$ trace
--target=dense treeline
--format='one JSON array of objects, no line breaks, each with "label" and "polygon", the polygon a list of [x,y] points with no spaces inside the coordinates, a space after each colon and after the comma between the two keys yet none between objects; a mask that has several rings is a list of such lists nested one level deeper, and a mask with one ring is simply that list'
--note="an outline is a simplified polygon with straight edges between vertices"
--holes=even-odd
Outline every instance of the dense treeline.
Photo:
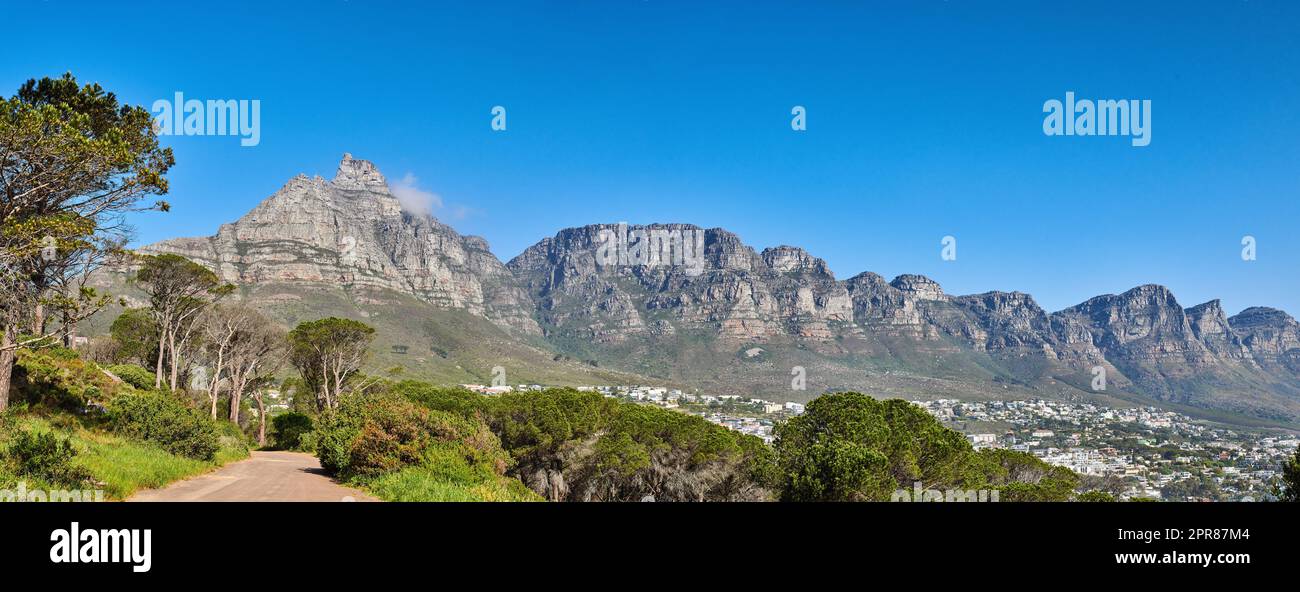
[{"label": "dense treeline", "polygon": [[[544,498],[559,501],[885,501],[923,491],[944,499],[968,495],[972,501],[993,496],[1000,501],[1108,500],[1108,494],[1078,494],[1079,476],[1065,468],[1049,465],[1029,454],[1003,450],[974,450],[962,434],[945,427],[919,407],[900,400],[879,401],[858,393],[830,394],[811,402],[806,413],[779,426],[774,446],[683,413],[615,400],[594,393],[560,389],[486,397],[469,391],[408,381],[379,384],[365,402],[345,402],[338,412],[327,413],[312,438],[325,467],[341,476],[371,478],[389,471],[429,465],[429,458],[446,459],[426,451],[458,436],[475,444],[459,450],[465,463],[479,465],[489,458],[495,475],[513,477]],[[394,408],[422,417],[417,423],[392,421]],[[411,403],[433,415],[435,424],[412,410]]]},{"label": "dense treeline", "polygon": [[[388,471],[415,466],[442,472],[449,463],[491,468],[494,476],[509,477],[546,499],[560,501],[635,501],[644,499],[687,501],[763,500],[772,497],[768,488],[771,450],[758,439],[715,426],[699,418],[658,409],[622,403],[594,394],[562,389],[488,397],[460,389],[439,388],[418,381],[378,384],[368,395],[344,401],[338,410],[324,413],[310,439],[325,468],[344,478],[371,479]],[[457,451],[449,460],[448,450]]]}]

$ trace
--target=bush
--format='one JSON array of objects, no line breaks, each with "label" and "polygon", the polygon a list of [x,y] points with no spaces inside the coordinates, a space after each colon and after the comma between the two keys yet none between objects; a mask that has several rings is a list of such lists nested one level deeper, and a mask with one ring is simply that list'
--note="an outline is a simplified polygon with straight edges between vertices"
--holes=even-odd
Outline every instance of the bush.
[{"label": "bush", "polygon": [[789,501],[855,501],[888,500],[895,489],[906,489],[917,481],[937,489],[999,489],[1002,501],[1068,501],[1080,479],[1068,468],[1052,466],[1027,453],[996,449],[975,451],[960,433],[946,427],[920,407],[898,399],[879,401],[860,393],[846,392],[824,395],[810,402],[805,413],[777,426],[775,449],[781,469],[781,499]]},{"label": "bush", "polygon": [[72,463],[77,453],[71,442],[47,432],[20,431],[15,436],[5,451],[6,460],[12,465],[15,473],[55,484],[79,488],[89,479],[89,473],[83,468]]},{"label": "bush", "polygon": [[155,443],[174,454],[200,460],[212,460],[220,445],[220,439],[216,422],[202,412],[167,394],[148,392],[124,394],[113,400],[108,407],[109,422],[114,430],[127,436]]},{"label": "bush", "polygon": [[770,483],[775,482],[772,450],[757,437],[741,434],[690,415],[606,398],[596,393],[559,389],[485,397],[460,389],[423,388],[417,383],[400,383],[395,390],[425,406],[475,420],[483,417],[511,457],[512,473],[535,491],[555,500],[640,500],[649,495],[664,501],[716,500],[721,501],[763,500],[771,498]]},{"label": "bush", "polygon": [[1051,465],[1028,453],[1001,449],[983,449],[978,452],[976,464],[982,465],[987,487],[1001,489],[1001,501],[1067,501],[1074,497],[1074,490],[1080,485],[1080,477],[1068,468]]},{"label": "bush", "polygon": [[313,422],[310,416],[296,412],[286,412],[272,418],[272,426],[277,447],[287,450],[296,450],[303,449],[303,436],[313,431]]},{"label": "bush", "polygon": [[338,409],[330,410],[321,416],[319,423],[311,435],[313,447],[323,469],[328,473],[334,475],[341,475],[349,464],[351,443],[356,438],[364,421],[363,410],[359,405],[345,403]]},{"label": "bush", "polygon": [[313,433],[317,455],[326,471],[344,478],[371,478],[413,466],[427,466],[434,459],[457,458],[462,463],[486,468],[491,473],[501,476],[509,465],[508,457],[502,449],[499,440],[482,420],[466,417],[453,413],[428,409],[400,397],[381,396],[345,402],[339,409],[324,414]]},{"label": "bush", "polygon": [[1098,502],[1102,503],[1109,502],[1115,502],[1116,500],[1112,494],[1102,491],[1089,491],[1078,495],[1076,500],[1082,502]]},{"label": "bush", "polygon": [[153,390],[155,383],[155,374],[151,371],[139,366],[131,364],[122,364],[108,367],[107,371],[111,373],[137,389],[146,390]]},{"label": "bush", "polygon": [[27,403],[31,405],[82,413],[87,407],[100,405],[118,389],[95,365],[81,360],[75,351],[57,346],[48,346],[40,349],[25,349],[18,352],[17,363],[13,371],[14,401]]},{"label": "bush", "polygon": [[370,477],[399,470],[404,467],[420,463],[424,450],[431,444],[433,427],[428,411],[400,401],[385,400],[382,404],[372,405],[359,432],[350,445],[348,463],[344,473],[364,477]]}]

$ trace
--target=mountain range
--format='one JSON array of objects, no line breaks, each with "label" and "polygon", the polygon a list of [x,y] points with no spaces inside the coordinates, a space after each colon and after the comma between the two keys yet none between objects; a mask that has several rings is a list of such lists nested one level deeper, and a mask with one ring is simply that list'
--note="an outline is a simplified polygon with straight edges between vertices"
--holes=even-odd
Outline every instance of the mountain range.
[{"label": "mountain range", "polygon": [[[1185,308],[1163,285],[1141,285],[1121,294],[1098,295],[1063,311],[1045,312],[1030,295],[1016,291],[950,296],[933,280],[916,274],[887,279],[870,271],[838,280],[822,260],[795,246],[755,249],[727,230],[682,224],[631,225],[599,224],[561,230],[502,264],[482,238],[462,235],[429,215],[405,211],[374,164],[344,155],[333,180],[298,175],[238,221],[222,225],[214,237],[171,239],[138,249],[145,253],[177,253],[205,265],[241,288],[238,296],[288,325],[332,314],[365,320],[379,328],[374,364],[401,367],[414,376],[450,382],[487,382],[495,365],[506,369],[508,381],[565,384],[653,382],[710,392],[802,401],[827,391],[853,389],[879,396],[973,398],[1067,398],[1109,404],[1156,404],[1216,420],[1300,426],[1300,325],[1284,311],[1257,306],[1228,317],[1217,300]],[[651,259],[630,263],[601,254],[613,234],[702,235],[702,268]],[[102,283],[126,290],[120,273],[106,275]]]}]

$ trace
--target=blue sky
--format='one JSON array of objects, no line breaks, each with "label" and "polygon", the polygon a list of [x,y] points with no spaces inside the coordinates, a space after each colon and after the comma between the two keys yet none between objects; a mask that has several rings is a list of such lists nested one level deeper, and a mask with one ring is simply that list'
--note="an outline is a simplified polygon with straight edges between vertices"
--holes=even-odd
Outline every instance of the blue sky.
[{"label": "blue sky", "polygon": [[[181,90],[188,98],[261,100],[261,144],[247,148],[231,137],[170,137],[178,161],[171,178],[173,212],[137,215],[138,242],[212,234],[220,223],[235,220],[299,172],[331,177],[343,151],[374,161],[392,181],[410,174],[444,201],[436,215],[464,233],[485,236],[503,261],[563,227],[600,222],[686,222],[729,229],[757,248],[791,243],[825,259],[841,279],[865,271],[926,274],[955,294],[1009,289],[1030,292],[1049,311],[1148,282],[1169,285],[1184,306],[1221,297],[1230,314],[1256,304],[1300,311],[1300,10],[1295,2],[1231,1],[1165,3],[952,1],[786,3],[621,1],[441,4],[385,2],[224,2],[207,8],[172,2],[117,5],[53,1],[6,3],[7,22],[60,24],[10,27],[0,68],[0,90],[11,95],[25,79],[71,72],[146,107]],[[1049,137],[1043,134],[1043,103],[1071,91],[1080,98],[1152,100],[1152,142],[1138,149],[1123,137]],[[948,234],[958,239],[957,261],[942,261],[939,241]],[[492,106],[507,107],[507,132],[490,130]],[[792,106],[807,107],[807,131],[790,130]],[[1241,261],[1242,236],[1257,238],[1258,260]]]}]

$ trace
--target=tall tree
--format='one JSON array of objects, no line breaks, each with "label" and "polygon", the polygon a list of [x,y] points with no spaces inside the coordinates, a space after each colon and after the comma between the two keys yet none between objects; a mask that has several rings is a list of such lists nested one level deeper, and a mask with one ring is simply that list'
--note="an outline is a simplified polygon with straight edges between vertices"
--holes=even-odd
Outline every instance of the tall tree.
[{"label": "tall tree", "polygon": [[805,413],[777,426],[775,448],[782,475],[782,499],[788,501],[861,501],[888,500],[895,489],[907,489],[918,481],[926,487],[963,487],[984,481],[978,470],[983,466],[962,434],[945,427],[920,407],[901,400],[879,401],[860,393],[844,392],[824,395],[808,403]]},{"label": "tall tree", "polygon": [[124,311],[114,320],[109,329],[111,338],[115,347],[115,362],[137,362],[142,366],[153,366],[160,353],[158,349],[160,331],[148,308],[132,308]]},{"label": "tall tree", "polygon": [[302,323],[289,333],[290,351],[290,361],[299,371],[305,384],[316,394],[318,408],[323,410],[337,408],[340,396],[348,385],[349,381],[360,369],[376,330],[366,324],[353,320],[330,317],[315,321]]},{"label": "tall tree", "polygon": [[259,406],[259,445],[265,445],[265,421],[264,388],[283,364],[287,348],[286,335],[283,329],[261,314],[247,307],[241,307],[233,314],[241,320],[235,323],[237,330],[226,353],[226,360],[230,398],[230,408],[229,419],[237,425],[240,421],[240,411],[244,395],[251,392]]},{"label": "tall tree", "polygon": [[[55,332],[61,337],[66,348],[76,347],[77,328],[80,321],[99,311],[111,301],[111,297],[89,285],[92,274],[109,264],[122,264],[126,259],[125,236],[109,236],[71,242],[67,250],[60,250],[62,256],[49,271],[46,295],[38,305],[42,311],[47,303],[53,319],[58,325]],[[45,323],[42,319],[38,324],[44,333]]]},{"label": "tall tree", "polygon": [[159,354],[155,369],[155,388],[161,388],[163,384],[165,357],[170,370],[169,383],[171,390],[177,390],[183,348],[199,325],[200,316],[207,307],[223,296],[233,291],[233,286],[222,285],[217,275],[204,266],[172,253],[152,256],[142,256],[140,267],[134,277],[134,283],[149,295],[151,313],[159,330],[158,343]]},{"label": "tall tree", "polygon": [[[47,342],[58,333],[45,334],[42,299],[50,285],[50,264],[60,250],[125,232],[124,213],[141,209],[140,202],[147,196],[167,193],[165,175],[175,161],[170,149],[160,147],[150,114],[144,107],[119,105],[116,97],[96,84],[79,85],[70,73],[55,79],[28,80],[12,98],[0,99],[0,412],[7,407],[16,350]],[[21,337],[25,329],[37,328],[40,334]],[[150,207],[167,210],[164,201]]]},{"label": "tall tree", "polygon": [[229,352],[251,317],[243,313],[243,308],[217,305],[202,316],[200,332],[201,342],[201,350],[212,370],[212,377],[207,389],[211,419],[216,419],[220,387],[224,374],[227,370]]}]

